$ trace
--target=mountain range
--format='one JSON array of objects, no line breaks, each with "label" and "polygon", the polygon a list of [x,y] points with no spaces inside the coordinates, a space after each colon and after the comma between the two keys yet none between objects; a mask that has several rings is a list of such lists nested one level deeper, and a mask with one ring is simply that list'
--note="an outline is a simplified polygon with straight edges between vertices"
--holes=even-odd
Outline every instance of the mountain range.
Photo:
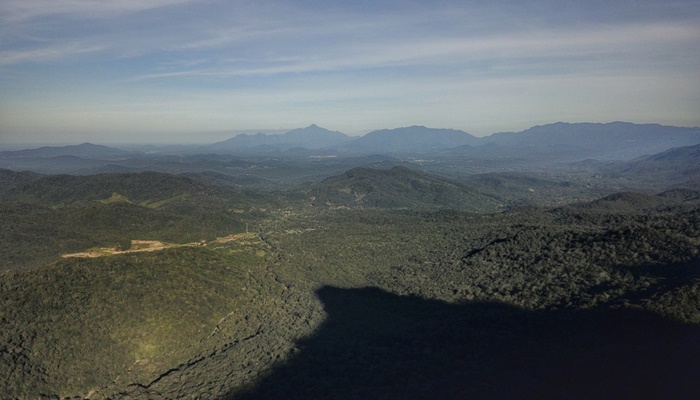
[{"label": "mountain range", "polygon": [[[187,153],[247,154],[288,153],[305,155],[304,150],[341,155],[370,154],[424,154],[438,152],[445,152],[473,157],[513,156],[554,156],[560,159],[575,161],[590,158],[602,160],[628,159],[661,152],[672,148],[700,144],[700,127],[688,128],[650,124],[636,124],[624,122],[598,123],[558,123],[536,126],[520,132],[502,132],[479,138],[460,130],[431,128],[423,126],[414,126],[392,129],[375,130],[359,137],[352,137],[338,131],[333,131],[314,125],[289,131],[283,134],[241,134],[221,142],[187,149]],[[0,152],[0,159],[22,159],[73,156],[85,159],[110,159],[138,156],[138,152],[87,143],[78,145],[30,149]]]},{"label": "mountain range", "polygon": [[[479,138],[459,130],[415,126],[374,131],[360,137],[354,137],[313,125],[279,134],[242,134],[212,145],[180,147],[129,146],[127,150],[87,143],[76,145],[0,152],[0,168],[49,174],[75,174],[118,173],[152,171],[181,174],[219,173],[219,178],[246,186],[292,185],[319,181],[358,166],[386,168],[402,165],[447,177],[514,171],[545,173],[561,173],[564,169],[587,175],[602,173],[617,180],[644,176],[657,182],[656,189],[700,184],[698,177],[698,146],[700,142],[700,128],[683,128],[650,124],[642,125],[620,122],[603,124],[585,123],[557,123],[533,127],[521,132],[507,132]],[[630,186],[621,181],[616,190],[636,190],[642,186]]]},{"label": "mountain range", "polygon": [[292,149],[326,150],[336,154],[423,154],[451,150],[478,157],[499,155],[518,156],[538,156],[547,155],[569,160],[579,160],[593,158],[605,160],[628,159],[656,153],[676,147],[700,144],[700,128],[687,128],[649,124],[635,124],[624,122],[598,123],[558,123],[536,126],[520,132],[502,132],[479,138],[460,130],[431,128],[423,126],[414,126],[373,131],[359,137],[352,137],[337,131],[331,131],[314,125],[290,131],[281,135],[269,135],[261,133],[254,135],[239,135],[227,140],[204,147],[218,153],[224,153],[288,151]]}]

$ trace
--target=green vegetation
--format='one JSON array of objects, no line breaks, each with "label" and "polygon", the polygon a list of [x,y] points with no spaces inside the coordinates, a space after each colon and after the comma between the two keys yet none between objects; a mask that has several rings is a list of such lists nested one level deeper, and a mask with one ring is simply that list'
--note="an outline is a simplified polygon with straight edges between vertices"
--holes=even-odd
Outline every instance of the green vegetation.
[{"label": "green vegetation", "polygon": [[229,187],[198,183],[189,178],[153,173],[136,174],[108,174],[84,177],[64,176],[28,177],[18,174],[3,177],[7,185],[0,206],[0,268],[16,268],[37,265],[54,260],[61,254],[78,252],[94,247],[116,247],[132,239],[155,240],[176,243],[197,242],[244,231],[246,223],[257,226],[265,215],[264,209],[279,206],[280,202],[274,195],[245,193]]},{"label": "green vegetation", "polygon": [[[699,257],[700,209],[687,213],[666,212],[653,215],[631,215],[562,209],[549,211],[532,209],[523,209],[501,214],[479,215],[450,211],[424,213],[338,210],[321,213],[315,217],[307,214],[290,217],[265,238],[275,248],[287,267],[281,268],[280,274],[298,274],[287,278],[292,282],[302,277],[330,285],[345,287],[377,286],[394,293],[452,301],[500,301],[530,309],[561,307],[588,308],[616,301],[637,292],[648,292],[649,288],[673,276],[685,283],[696,284],[692,266],[680,268]],[[293,234],[286,233],[292,225],[310,228]],[[690,320],[700,322],[700,312]]]},{"label": "green vegetation", "polygon": [[114,192],[111,197],[107,199],[100,200],[98,201],[104,204],[114,203],[118,203],[123,202],[130,203],[130,201],[127,197],[116,192]]},{"label": "green vegetation", "polygon": [[[590,202],[579,186],[514,176],[482,176],[467,185],[403,168],[375,170],[361,168],[287,192],[252,192],[224,184],[224,178],[209,173],[205,180],[164,174],[107,174],[83,177],[1,173],[0,232],[0,367],[0,392],[8,398],[83,397],[94,399],[159,398],[307,398],[448,397],[503,398],[522,392],[532,397],[659,397],[683,398],[695,380],[700,349],[693,339],[700,334],[700,194],[685,188],[656,195],[622,192]],[[145,244],[136,240],[157,240],[184,246],[88,258],[60,258],[62,254],[98,249],[137,250]],[[569,189],[571,204],[555,208],[516,205],[543,203],[546,193],[563,195],[549,201],[563,203]],[[641,375],[645,377],[639,390],[627,391]],[[589,375],[599,369],[609,380]]]},{"label": "green vegetation", "polygon": [[492,197],[485,196],[471,187],[453,182],[431,175],[414,171],[404,167],[396,167],[386,170],[363,168],[354,168],[337,177],[329,178],[314,186],[308,195],[312,204],[316,206],[396,209],[401,208],[415,209],[456,208],[474,211],[493,211],[499,209],[499,202]]},{"label": "green vegetation", "polygon": [[6,372],[7,384],[2,391],[7,395],[23,397],[39,393],[53,392],[65,396],[93,390],[112,382],[118,377],[149,381],[171,367],[187,361],[198,354],[200,341],[214,332],[218,322],[250,300],[254,292],[252,277],[259,274],[263,259],[255,253],[261,245],[240,247],[236,245],[212,250],[201,248],[186,248],[91,259],[66,259],[36,270],[3,273],[0,283],[3,327],[0,343],[5,343],[1,369]]},{"label": "green vegetation", "polygon": [[79,207],[52,209],[36,205],[17,203],[0,203],[0,235],[3,245],[0,249],[0,267],[16,268],[29,265],[36,265],[56,258],[61,254],[78,252],[94,247],[112,247],[133,239],[159,240],[176,243],[185,243],[206,240],[245,230],[245,225],[240,215],[228,210],[225,205],[205,204],[186,203],[174,204],[167,209],[153,209],[127,203],[95,204]]}]

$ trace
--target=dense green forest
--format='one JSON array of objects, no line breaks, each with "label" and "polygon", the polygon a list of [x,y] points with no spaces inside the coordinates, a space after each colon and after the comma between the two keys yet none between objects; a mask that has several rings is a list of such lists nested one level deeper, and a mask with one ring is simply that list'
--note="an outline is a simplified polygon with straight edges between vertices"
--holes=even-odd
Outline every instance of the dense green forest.
[{"label": "dense green forest", "polygon": [[[513,175],[485,175],[463,182],[402,168],[357,169],[281,191],[244,187],[217,174],[181,175],[150,173],[47,176],[1,170],[0,235],[0,388],[1,398],[173,399],[382,398],[694,398],[700,365],[700,202],[700,191],[679,188],[658,193],[621,192],[593,199],[597,189],[584,193],[581,185]],[[169,244],[159,251],[146,251],[138,245],[145,239]],[[115,250],[95,257],[64,255],[102,248]]]}]

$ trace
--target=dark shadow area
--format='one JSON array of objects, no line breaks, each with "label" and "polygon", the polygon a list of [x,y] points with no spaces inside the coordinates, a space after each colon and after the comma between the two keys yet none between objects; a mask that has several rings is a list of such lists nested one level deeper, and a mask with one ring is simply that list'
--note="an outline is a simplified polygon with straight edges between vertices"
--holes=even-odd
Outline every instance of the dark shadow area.
[{"label": "dark shadow area", "polygon": [[674,288],[688,284],[700,278],[700,257],[697,257],[687,262],[661,265],[655,264],[628,266],[617,266],[618,269],[627,271],[633,275],[637,279],[643,277],[662,278],[665,286]]},{"label": "dark shadow area", "polygon": [[[624,295],[620,295],[616,301],[608,301],[608,304],[635,303],[640,303],[647,299],[654,297],[657,299],[665,294],[684,287],[692,288],[693,282],[700,280],[700,258],[695,258],[687,262],[671,264],[647,264],[630,266],[628,265],[620,265],[613,267],[622,272],[627,273],[634,277],[634,281],[639,281],[645,278],[651,278],[655,283],[642,290],[625,292]],[[586,290],[588,295],[596,295],[612,291],[620,286],[620,282],[608,281],[592,287]]]},{"label": "dark shadow area", "polygon": [[299,342],[301,352],[287,363],[277,368],[248,392],[230,398],[245,399],[560,399],[693,399],[700,393],[700,327],[678,323],[648,312],[604,309],[585,310],[529,311],[498,303],[471,303],[456,305],[413,297],[401,297],[375,288],[347,289],[325,287],[316,291],[328,314],[328,318],[313,336]]}]

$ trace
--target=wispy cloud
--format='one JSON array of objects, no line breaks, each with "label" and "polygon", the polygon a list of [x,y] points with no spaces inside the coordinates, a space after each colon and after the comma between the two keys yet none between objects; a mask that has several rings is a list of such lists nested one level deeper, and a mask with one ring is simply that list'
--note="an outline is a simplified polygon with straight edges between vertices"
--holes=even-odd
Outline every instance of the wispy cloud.
[{"label": "wispy cloud", "polygon": [[59,14],[70,15],[74,17],[106,17],[124,13],[141,11],[182,4],[196,2],[201,0],[125,0],[114,1],[93,0],[4,0],[0,5],[0,21],[9,22],[15,22]]},{"label": "wispy cloud", "polygon": [[485,61],[493,61],[501,65],[526,60],[535,65],[538,58],[550,63],[554,60],[572,66],[578,62],[590,67],[590,60],[605,57],[597,66],[602,67],[608,62],[612,67],[616,65],[615,59],[629,57],[636,62],[635,56],[647,55],[651,52],[676,52],[679,46],[687,46],[690,51],[700,40],[700,28],[670,24],[647,25],[612,26],[594,31],[587,29],[565,31],[541,30],[514,35],[495,35],[472,37],[434,37],[417,40],[397,41],[393,39],[358,45],[352,44],[325,51],[319,54],[310,51],[304,56],[247,58],[243,63],[240,58],[229,63],[225,60],[214,67],[145,74],[134,77],[134,81],[156,79],[189,77],[220,78],[243,76],[266,76],[284,74],[295,74],[414,66],[447,65],[467,67]]},{"label": "wispy cloud", "polygon": [[16,50],[0,51],[0,65],[8,65],[24,63],[53,62],[59,61],[74,57],[82,54],[98,52],[104,50],[104,47],[96,45],[87,45],[76,43],[71,44],[63,44],[55,46],[26,50]]},{"label": "wispy cloud", "polygon": [[293,29],[287,28],[263,28],[242,26],[232,28],[218,29],[211,33],[209,37],[186,43],[181,43],[171,46],[171,50],[204,50],[223,47],[230,45],[234,43],[238,43],[266,36],[281,36],[289,33]]}]

